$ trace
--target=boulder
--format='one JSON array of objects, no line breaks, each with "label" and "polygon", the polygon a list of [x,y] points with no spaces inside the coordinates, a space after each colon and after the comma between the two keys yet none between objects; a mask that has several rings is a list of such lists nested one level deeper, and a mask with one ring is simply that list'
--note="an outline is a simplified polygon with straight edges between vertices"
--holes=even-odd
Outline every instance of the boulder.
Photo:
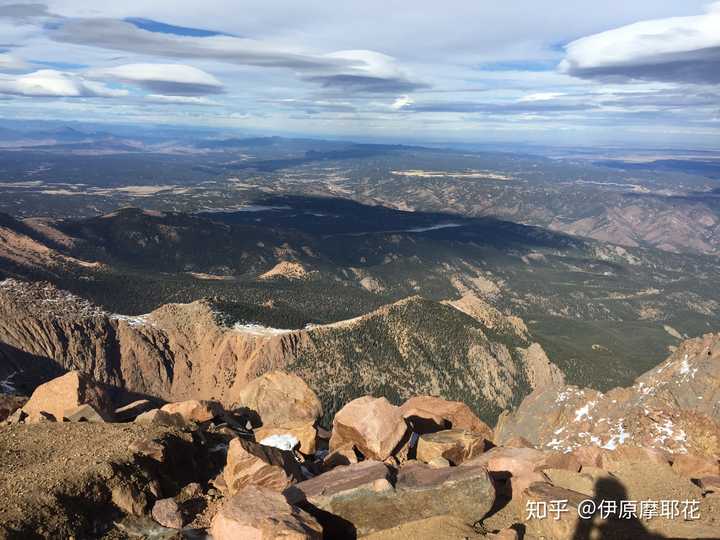
[{"label": "boulder", "polygon": [[489,440],[493,438],[493,431],[487,424],[478,418],[466,404],[458,401],[449,401],[435,396],[416,396],[409,399],[400,406],[402,416],[406,418],[412,429],[418,433],[427,433],[447,429],[466,430],[477,434]]},{"label": "boulder", "polygon": [[159,463],[164,463],[167,456],[165,445],[164,445],[157,441],[148,439],[136,440],[130,444],[129,448],[133,454],[154,460]]},{"label": "boulder", "polygon": [[258,414],[262,425],[268,427],[283,426],[294,422],[313,423],[322,416],[322,408],[320,400],[312,389],[298,376],[279,371],[267,373],[250,382],[241,389],[238,398],[238,407],[243,407]]},{"label": "boulder", "polygon": [[322,465],[323,469],[327,471],[335,467],[343,465],[348,465],[358,463],[358,458],[356,453],[352,444],[347,444],[328,453],[323,460]]},{"label": "boulder", "polygon": [[65,411],[63,420],[70,422],[88,422],[101,423],[105,421],[101,415],[91,406],[87,404],[83,404],[73,409],[70,409]]},{"label": "boulder", "polygon": [[384,397],[376,398],[369,395],[356,399],[347,404],[335,415],[330,446],[331,451],[351,443],[365,458],[382,461],[390,457],[403,440],[407,432],[407,426],[399,408],[390,404]]},{"label": "boulder", "polygon": [[582,465],[577,457],[571,453],[554,452],[550,452],[543,457],[542,461],[536,468],[537,470],[552,469],[562,469],[576,472],[580,471]]},{"label": "boulder", "polygon": [[503,444],[504,447],[515,448],[536,448],[533,444],[525,438],[521,436],[514,436],[505,441]]},{"label": "boulder", "polygon": [[294,437],[299,442],[299,446],[298,450],[304,454],[309,455],[314,454],[316,447],[316,440],[317,432],[313,422],[296,422],[277,427],[268,427],[264,426],[256,429],[254,432],[256,441],[264,445],[263,441],[269,437],[287,435]]},{"label": "boulder", "polygon": [[720,475],[720,468],[718,465],[718,461],[703,457],[689,454],[677,454],[672,457],[672,467],[675,472],[682,476],[695,479],[703,477]]},{"label": "boulder", "polygon": [[486,439],[481,435],[462,430],[453,429],[424,434],[419,437],[416,456],[419,461],[430,463],[434,458],[441,457],[449,461],[453,466],[473,458],[483,453],[486,447]]},{"label": "boulder", "polygon": [[391,477],[389,469],[382,463],[375,461],[365,461],[354,465],[338,467],[327,473],[290,487],[284,492],[289,502],[299,504],[318,517],[330,537],[345,537],[352,532],[360,536],[400,526],[407,523],[436,516],[453,516],[467,523],[476,523],[493,507],[495,492],[486,470],[481,466],[446,467],[439,470],[413,460],[400,469],[394,489],[390,482]]},{"label": "boulder", "polygon": [[235,438],[230,443],[227,456],[227,463],[223,472],[223,476],[230,495],[233,495],[245,487],[251,485],[259,486],[277,491],[281,491],[293,483],[303,480],[301,469],[292,452],[258,444],[241,438]]},{"label": "boulder", "polygon": [[137,416],[154,408],[150,401],[146,399],[140,399],[142,400],[137,400],[121,407],[117,408],[114,412],[115,421],[120,422],[126,422],[133,421]]},{"label": "boulder", "polygon": [[529,448],[513,448],[497,447],[491,449],[480,456],[461,465],[481,465],[485,466],[496,483],[498,491],[504,495],[515,498],[534,482],[547,482],[547,477],[541,472],[543,461],[546,456],[545,452]]},{"label": "boulder", "polygon": [[178,414],[187,422],[193,422],[200,423],[209,421],[223,413],[223,409],[219,402],[202,400],[187,400],[179,402],[169,403],[163,406],[161,410],[170,414]]},{"label": "boulder", "polygon": [[322,528],[314,518],[302,510],[287,503],[283,496],[278,492],[258,486],[246,486],[234,496],[226,500],[212,520],[210,532],[214,540],[274,540],[280,538],[287,540],[320,540],[323,536]]},{"label": "boulder", "polygon": [[149,424],[154,424],[182,428],[186,426],[186,422],[180,414],[174,414],[158,409],[153,409],[141,414],[134,420],[135,423],[148,425]]},{"label": "boulder", "polygon": [[84,404],[90,405],[105,421],[112,421],[114,408],[108,392],[86,375],[77,371],[71,371],[37,387],[26,404],[22,408],[31,417],[42,411],[51,415],[58,419],[62,419],[67,411],[73,410]]},{"label": "boulder", "polygon": [[155,502],[151,512],[152,517],[156,522],[165,527],[176,529],[181,529],[184,524],[184,519],[180,507],[173,498],[165,498]]},{"label": "boulder", "polygon": [[450,462],[446,459],[442,457],[438,456],[427,462],[427,464],[431,467],[436,468],[440,468],[447,467],[451,466]]}]

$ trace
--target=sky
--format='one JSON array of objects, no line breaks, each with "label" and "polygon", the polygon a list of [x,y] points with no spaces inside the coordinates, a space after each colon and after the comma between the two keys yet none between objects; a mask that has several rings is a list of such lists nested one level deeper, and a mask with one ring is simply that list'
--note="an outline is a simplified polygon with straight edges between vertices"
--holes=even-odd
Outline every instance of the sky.
[{"label": "sky", "polygon": [[473,0],[339,0],[205,0],[201,3],[178,0],[104,2],[71,0],[24,3],[0,1],[0,118],[199,127],[242,132],[407,141],[517,142],[542,144],[667,146],[712,148],[720,146],[720,2],[685,0]]}]

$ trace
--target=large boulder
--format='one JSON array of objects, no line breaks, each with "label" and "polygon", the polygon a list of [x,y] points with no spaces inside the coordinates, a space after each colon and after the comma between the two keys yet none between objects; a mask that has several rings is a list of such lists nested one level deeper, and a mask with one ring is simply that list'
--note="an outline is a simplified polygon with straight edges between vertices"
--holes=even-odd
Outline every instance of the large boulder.
[{"label": "large boulder", "polygon": [[106,421],[112,420],[114,408],[112,401],[107,391],[86,375],[78,371],[71,371],[66,374],[41,385],[36,388],[28,401],[23,407],[23,411],[31,418],[42,412],[50,414],[58,421],[62,421],[67,411],[72,412],[82,405],[86,404],[90,406]]},{"label": "large boulder", "polygon": [[407,419],[414,432],[423,433],[448,429],[464,430],[479,434],[489,440],[493,438],[493,431],[487,424],[478,418],[466,404],[458,401],[449,401],[435,396],[416,396],[409,399],[400,406],[403,417]]},{"label": "large boulder", "polygon": [[231,441],[228,449],[227,460],[223,475],[226,484],[230,495],[233,495],[247,486],[253,485],[271,489],[280,492],[291,484],[303,479],[301,469],[292,452],[259,444],[240,438],[236,438]]},{"label": "large boulder", "polygon": [[322,416],[322,405],[314,391],[298,376],[280,371],[273,371],[265,374],[250,382],[240,391],[237,405],[248,409],[258,414],[263,426],[283,426],[293,422],[313,423]]},{"label": "large boulder", "polygon": [[377,398],[370,396],[365,396],[356,399],[344,406],[334,417],[332,434],[329,445],[331,451],[351,443],[367,458],[382,461],[389,458],[403,440],[408,430],[407,425],[401,413],[400,408],[391,404],[383,397]]},{"label": "large boulder", "polygon": [[458,465],[481,454],[485,451],[487,441],[484,437],[475,433],[457,429],[422,434],[418,439],[416,455],[417,460],[428,463],[439,457],[446,459],[451,465]]},{"label": "large boulder", "polygon": [[278,492],[258,486],[247,486],[225,502],[212,520],[210,532],[214,540],[274,540],[280,538],[287,540],[320,540],[323,536],[321,526],[314,518],[302,510],[287,503],[283,496]]},{"label": "large boulder", "polygon": [[338,467],[327,473],[290,487],[284,492],[289,502],[299,504],[318,517],[327,532],[343,538],[351,532],[361,536],[378,531],[394,528],[406,523],[438,516],[452,516],[470,524],[480,520],[490,511],[495,499],[495,491],[485,468],[481,466],[446,467],[439,470],[418,462],[410,462],[400,469],[395,486],[390,483],[391,476],[388,468],[380,462],[367,461],[356,464]]},{"label": "large boulder", "polygon": [[161,410],[170,414],[179,414],[186,422],[195,422],[200,423],[209,421],[223,413],[223,409],[220,403],[214,401],[198,400],[187,400],[179,402],[169,403],[163,406]]}]

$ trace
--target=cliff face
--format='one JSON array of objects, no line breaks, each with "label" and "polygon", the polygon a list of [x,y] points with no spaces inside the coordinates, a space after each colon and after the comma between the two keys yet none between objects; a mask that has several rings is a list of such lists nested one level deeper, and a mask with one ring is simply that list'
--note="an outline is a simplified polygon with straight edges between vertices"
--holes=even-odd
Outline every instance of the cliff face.
[{"label": "cliff face", "polygon": [[498,443],[515,436],[522,436],[543,447],[568,451],[581,446],[593,445],[611,449],[621,445],[641,446],[659,448],[675,453],[692,453],[717,457],[720,450],[720,334],[708,334],[702,337],[684,341],[669,358],[655,368],[638,377],[634,385],[626,388],[616,388],[606,393],[574,386],[538,389],[525,399],[515,412],[501,415],[495,434]]},{"label": "cliff face", "polygon": [[325,400],[324,407],[329,419],[342,403],[366,393],[384,394],[399,401],[418,393],[436,394],[451,399],[464,399],[487,420],[493,420],[502,409],[512,406],[535,387],[562,383],[562,375],[537,344],[531,344],[524,332],[503,333],[466,314],[455,308],[415,296],[351,320],[290,331],[250,325],[223,326],[209,303],[202,301],[186,304],[168,304],[146,315],[133,317],[111,314],[81,299],[48,285],[8,279],[0,283],[0,379],[11,377],[18,391],[26,392],[64,370],[75,369],[88,373],[97,381],[135,393],[176,401],[190,398],[215,399],[230,407],[236,404],[239,391],[249,381],[270,370],[283,369],[300,374]]},{"label": "cliff face", "polygon": [[146,316],[132,317],[110,314],[74,296],[44,284],[31,284],[10,279],[0,283],[0,378],[11,377],[18,390],[29,389],[65,370],[76,369],[89,374],[98,382],[171,401],[189,398],[216,399],[231,405],[238,389],[261,373],[283,366],[308,338],[301,331],[266,334],[238,331],[222,327],[215,322],[211,308],[203,302],[181,305],[167,305]]}]

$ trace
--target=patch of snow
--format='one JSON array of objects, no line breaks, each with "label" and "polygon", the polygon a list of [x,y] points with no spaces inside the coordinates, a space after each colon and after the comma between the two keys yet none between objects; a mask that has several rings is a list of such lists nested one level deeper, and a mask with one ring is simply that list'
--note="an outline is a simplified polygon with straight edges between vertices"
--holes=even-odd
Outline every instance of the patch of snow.
[{"label": "patch of snow", "polygon": [[117,314],[111,314],[110,319],[114,320],[123,321],[127,322],[129,326],[134,327],[148,325],[150,324],[148,318],[150,314],[136,316],[132,316]]},{"label": "patch of snow", "polygon": [[18,372],[15,371],[2,380],[0,380],[0,394],[14,394],[18,392],[15,386],[12,381]]},{"label": "patch of snow", "polygon": [[590,401],[580,408],[575,411],[575,417],[574,421],[577,422],[581,421],[585,417],[591,421],[592,417],[589,413],[591,409],[595,406],[596,402],[594,401]]},{"label": "patch of snow", "polygon": [[270,327],[266,327],[258,324],[245,324],[237,323],[233,326],[233,330],[239,332],[257,336],[267,336],[280,335],[294,332],[294,330],[284,329],[279,329]]},{"label": "patch of snow", "polygon": [[274,434],[267,437],[260,441],[259,444],[277,448],[283,450],[291,451],[299,444],[299,440],[289,433],[287,434]]}]

